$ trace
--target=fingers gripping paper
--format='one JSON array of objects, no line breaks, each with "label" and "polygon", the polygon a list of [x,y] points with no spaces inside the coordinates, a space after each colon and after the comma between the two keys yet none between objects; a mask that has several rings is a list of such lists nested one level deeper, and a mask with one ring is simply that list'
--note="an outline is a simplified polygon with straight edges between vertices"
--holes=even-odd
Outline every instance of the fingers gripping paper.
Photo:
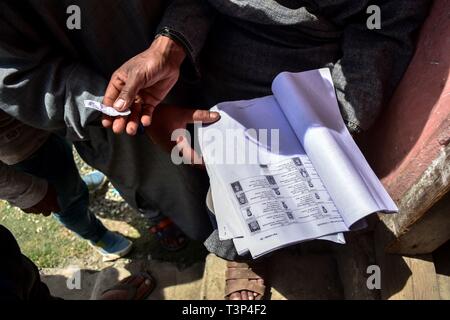
[{"label": "fingers gripping paper", "polygon": [[112,107],[104,105],[96,101],[90,100],[84,100],[84,106],[87,108],[95,109],[95,110],[99,111],[104,114],[113,117],[122,116],[126,116],[130,114],[131,113],[130,109],[123,112],[120,112],[116,110]]}]

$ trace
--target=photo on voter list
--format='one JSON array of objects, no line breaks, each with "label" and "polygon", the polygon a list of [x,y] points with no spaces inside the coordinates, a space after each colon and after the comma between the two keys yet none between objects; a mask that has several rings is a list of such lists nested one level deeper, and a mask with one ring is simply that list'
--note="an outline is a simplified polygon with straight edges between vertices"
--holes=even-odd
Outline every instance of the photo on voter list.
[{"label": "photo on voter list", "polygon": [[[148,300],[149,307],[185,319],[273,316],[292,301],[367,300],[396,304],[391,300],[450,300],[450,0],[441,0],[97,0],[0,0],[0,301],[55,301],[56,306],[68,300]],[[111,308],[129,309],[126,303],[97,309],[101,311]]]}]

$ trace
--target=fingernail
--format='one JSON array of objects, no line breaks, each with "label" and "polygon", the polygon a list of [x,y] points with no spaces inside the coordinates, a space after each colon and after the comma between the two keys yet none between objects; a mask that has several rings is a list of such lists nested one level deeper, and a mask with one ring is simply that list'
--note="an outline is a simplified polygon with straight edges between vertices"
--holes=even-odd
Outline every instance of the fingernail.
[{"label": "fingernail", "polygon": [[145,124],[141,122],[141,124],[145,127],[147,127],[151,125],[152,123],[152,118],[150,118],[147,123],[147,120]]},{"label": "fingernail", "polygon": [[115,107],[113,108],[119,109],[119,110],[123,108],[125,105],[125,100],[121,99],[117,99],[119,100],[116,100],[113,106]]},{"label": "fingernail", "polygon": [[210,112],[210,118],[213,119],[217,119],[219,116],[219,114],[214,112]]}]

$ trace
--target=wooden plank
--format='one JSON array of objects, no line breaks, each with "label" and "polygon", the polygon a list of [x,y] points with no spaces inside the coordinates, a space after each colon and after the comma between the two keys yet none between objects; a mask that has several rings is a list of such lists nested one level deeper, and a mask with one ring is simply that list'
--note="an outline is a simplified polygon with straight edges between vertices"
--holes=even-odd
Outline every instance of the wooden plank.
[{"label": "wooden plank", "polygon": [[381,272],[381,298],[384,300],[390,299],[395,300],[409,300],[414,298],[411,276],[411,271],[408,265],[402,256],[387,254],[385,248],[388,242],[392,241],[395,237],[390,228],[385,223],[380,221],[375,231],[375,244],[376,260]]},{"label": "wooden plank", "polygon": [[413,290],[414,300],[440,300],[439,290],[439,286],[437,280],[436,272],[432,256],[430,255],[420,255],[413,257],[404,257],[412,273],[412,284]]},{"label": "wooden plank", "polygon": [[438,273],[437,276],[438,283],[439,287],[439,292],[441,300],[450,300],[450,276],[443,274]]},{"label": "wooden plank", "polygon": [[380,223],[376,228],[375,237],[377,263],[380,267],[381,271],[381,298],[392,300],[432,300],[440,298],[436,272],[431,255],[421,255],[410,257],[387,253],[385,249],[387,243],[391,241],[394,236],[390,230],[384,223]]},{"label": "wooden plank", "polygon": [[433,257],[435,264],[435,268],[436,270],[440,296],[442,300],[450,300],[450,241],[449,241],[433,253]]},{"label": "wooden plank", "polygon": [[420,219],[410,226],[409,230],[401,235],[388,246],[388,252],[395,253],[401,252],[403,254],[413,255],[420,254],[426,254],[431,253],[449,240],[450,240],[450,192],[445,197],[438,202],[435,206]]},{"label": "wooden plank", "polygon": [[[431,235],[420,228],[417,232],[413,230],[417,221],[427,222],[429,211],[442,197],[450,191],[450,68],[450,42],[445,40],[450,37],[450,20],[448,16],[449,0],[438,0],[433,2],[429,15],[421,29],[414,56],[391,100],[366,138],[365,155],[389,193],[399,206],[400,215],[388,215],[382,218],[397,237],[403,237],[412,230],[416,234]],[[431,249],[440,243],[436,242],[432,247],[429,240],[420,242],[417,247],[423,246],[422,250],[410,251],[410,247],[415,245],[413,236],[406,236],[401,244],[391,248],[392,252],[404,254],[413,253],[429,253]],[[439,218],[428,227],[435,231]],[[439,239],[445,239],[446,231],[440,231]]]},{"label": "wooden plank", "polygon": [[[393,238],[388,250],[392,253],[404,254],[429,253],[432,251],[427,247],[421,247],[420,244],[429,244],[441,242],[447,238],[448,233],[448,229],[434,228],[441,223],[447,223],[448,219],[444,212],[434,213],[437,218],[427,217],[430,209],[450,191],[450,145],[447,145],[441,152],[439,156],[430,166],[416,183],[403,197],[398,203],[399,213],[394,215],[383,215],[379,217],[395,236]],[[420,220],[424,221],[424,226],[417,226],[419,233],[422,237],[431,236],[437,239],[425,239],[418,244],[413,241],[419,236],[406,236],[410,231],[415,229],[414,224]],[[427,226],[432,229],[434,234],[422,231]],[[405,239],[400,246],[394,244],[402,237]],[[414,251],[408,250],[403,251],[404,248],[412,249],[414,246]]]},{"label": "wooden plank", "polygon": [[365,146],[365,155],[374,170],[381,179],[388,191],[395,201],[402,199],[405,193],[413,187],[444,147],[450,143],[450,79],[449,75],[450,67],[450,40],[450,21],[448,14],[449,0],[437,0],[432,3],[430,13],[420,31],[414,56],[392,98],[370,131]]}]

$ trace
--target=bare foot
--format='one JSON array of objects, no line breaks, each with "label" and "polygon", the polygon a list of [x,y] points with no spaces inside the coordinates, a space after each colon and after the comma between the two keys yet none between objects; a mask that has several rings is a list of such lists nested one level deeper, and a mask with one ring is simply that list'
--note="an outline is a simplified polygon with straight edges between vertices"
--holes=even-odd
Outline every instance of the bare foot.
[{"label": "bare foot", "polygon": [[[230,294],[229,297],[230,300],[256,300],[261,298],[259,293],[248,290],[240,290],[242,291],[237,291]],[[250,286],[264,286],[264,279],[260,278],[258,279],[248,279]],[[227,281],[227,285],[233,286],[234,282],[239,281],[236,279],[229,279],[225,281]],[[242,269],[242,267],[236,267],[228,265],[228,270],[233,270]]]},{"label": "bare foot", "polygon": [[119,282],[118,284],[107,290],[101,295],[100,300],[143,300],[150,294],[154,287],[154,282],[152,278],[146,273],[141,273],[143,274],[133,275],[128,277]]}]

